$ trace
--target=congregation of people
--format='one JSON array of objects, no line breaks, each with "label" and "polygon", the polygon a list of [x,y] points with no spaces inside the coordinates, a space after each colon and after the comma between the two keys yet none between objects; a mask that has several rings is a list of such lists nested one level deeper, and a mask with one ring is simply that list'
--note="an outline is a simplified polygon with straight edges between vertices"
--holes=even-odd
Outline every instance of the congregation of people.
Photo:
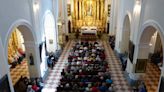
[{"label": "congregation of people", "polygon": [[36,78],[32,81],[34,82],[30,81],[30,79],[27,79],[25,82],[27,86],[27,92],[41,92],[44,85],[44,84],[41,78]]},{"label": "congregation of people", "polygon": [[29,78],[21,76],[21,77],[18,82],[14,85],[15,91],[16,92],[41,92],[42,88],[43,88],[44,84],[42,80],[42,78],[37,78],[39,77],[33,78]]},{"label": "congregation of people", "polygon": [[61,75],[62,77],[60,81],[60,85],[57,88],[57,92],[67,92],[65,91],[72,92],[113,92],[113,81],[110,74],[108,64],[106,60],[105,51],[101,43],[97,41],[85,41],[83,42],[77,42],[70,51],[70,53],[68,57],[68,63],[66,68],[62,70]]},{"label": "congregation of people", "polygon": [[8,61],[11,66],[11,68],[15,68],[17,64],[21,64],[21,63],[25,57],[25,53],[20,47],[17,51],[17,52],[14,53],[16,54],[8,54]]}]

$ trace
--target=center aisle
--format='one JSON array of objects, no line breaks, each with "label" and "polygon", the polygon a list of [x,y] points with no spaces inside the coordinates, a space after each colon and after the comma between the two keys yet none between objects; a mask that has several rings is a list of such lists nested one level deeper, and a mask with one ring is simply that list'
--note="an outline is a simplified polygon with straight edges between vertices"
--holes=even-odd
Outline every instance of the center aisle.
[{"label": "center aisle", "polygon": [[113,51],[109,45],[109,43],[105,41],[103,41],[103,43],[106,53],[105,51],[106,55],[106,58],[108,62],[109,70],[111,74],[112,79],[114,84],[113,87],[114,85],[115,92],[132,92],[132,91],[129,85],[128,84],[127,80],[125,79],[124,74],[121,68],[121,64],[118,59],[115,55]]},{"label": "center aisle", "polygon": [[58,84],[59,86],[59,81],[60,83],[62,69],[66,67],[67,60],[68,54],[69,56],[69,51],[72,46],[74,41],[69,41],[66,45],[58,61],[55,65],[53,69],[49,71],[49,74],[45,82],[45,85],[43,89],[42,88],[42,92],[56,92],[57,90],[56,91]]}]

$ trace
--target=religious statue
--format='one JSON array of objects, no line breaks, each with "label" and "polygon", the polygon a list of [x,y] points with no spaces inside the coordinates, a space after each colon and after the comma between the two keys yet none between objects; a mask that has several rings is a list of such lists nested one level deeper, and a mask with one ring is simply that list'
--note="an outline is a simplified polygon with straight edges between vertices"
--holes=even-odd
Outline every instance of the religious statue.
[{"label": "religious statue", "polygon": [[87,3],[87,16],[92,16],[92,5],[90,4],[88,5]]},{"label": "religious statue", "polygon": [[85,10],[85,16],[92,16],[93,14],[92,15],[93,11],[92,12],[93,8],[91,1],[86,1],[84,7],[85,5],[86,10],[85,8],[86,12]]},{"label": "religious statue", "polygon": [[32,54],[31,52],[29,56],[30,64],[30,65],[34,65],[34,59]]}]

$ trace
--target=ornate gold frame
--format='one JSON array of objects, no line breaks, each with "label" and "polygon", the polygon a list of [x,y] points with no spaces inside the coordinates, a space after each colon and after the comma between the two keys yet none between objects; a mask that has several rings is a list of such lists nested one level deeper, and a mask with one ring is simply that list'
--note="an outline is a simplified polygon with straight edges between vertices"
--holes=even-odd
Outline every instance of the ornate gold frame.
[{"label": "ornate gold frame", "polygon": [[73,30],[74,28],[76,32],[79,29],[84,26],[95,26],[97,27],[99,31],[104,31],[105,27],[106,29],[107,17],[107,12],[105,12],[105,0],[73,0],[73,10],[74,10],[71,14],[72,19],[71,23],[72,21]]}]

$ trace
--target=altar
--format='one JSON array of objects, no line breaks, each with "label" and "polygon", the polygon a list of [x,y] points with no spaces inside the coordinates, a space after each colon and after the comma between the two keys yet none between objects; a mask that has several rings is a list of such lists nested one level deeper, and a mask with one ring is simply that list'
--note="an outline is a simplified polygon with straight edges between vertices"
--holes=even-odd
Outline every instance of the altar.
[{"label": "altar", "polygon": [[83,26],[85,27],[81,27],[80,31],[81,35],[97,35],[97,27],[89,27]]},{"label": "altar", "polygon": [[80,39],[83,40],[96,40],[97,38],[97,27],[91,27],[83,26],[82,28],[81,26],[80,33]]}]

